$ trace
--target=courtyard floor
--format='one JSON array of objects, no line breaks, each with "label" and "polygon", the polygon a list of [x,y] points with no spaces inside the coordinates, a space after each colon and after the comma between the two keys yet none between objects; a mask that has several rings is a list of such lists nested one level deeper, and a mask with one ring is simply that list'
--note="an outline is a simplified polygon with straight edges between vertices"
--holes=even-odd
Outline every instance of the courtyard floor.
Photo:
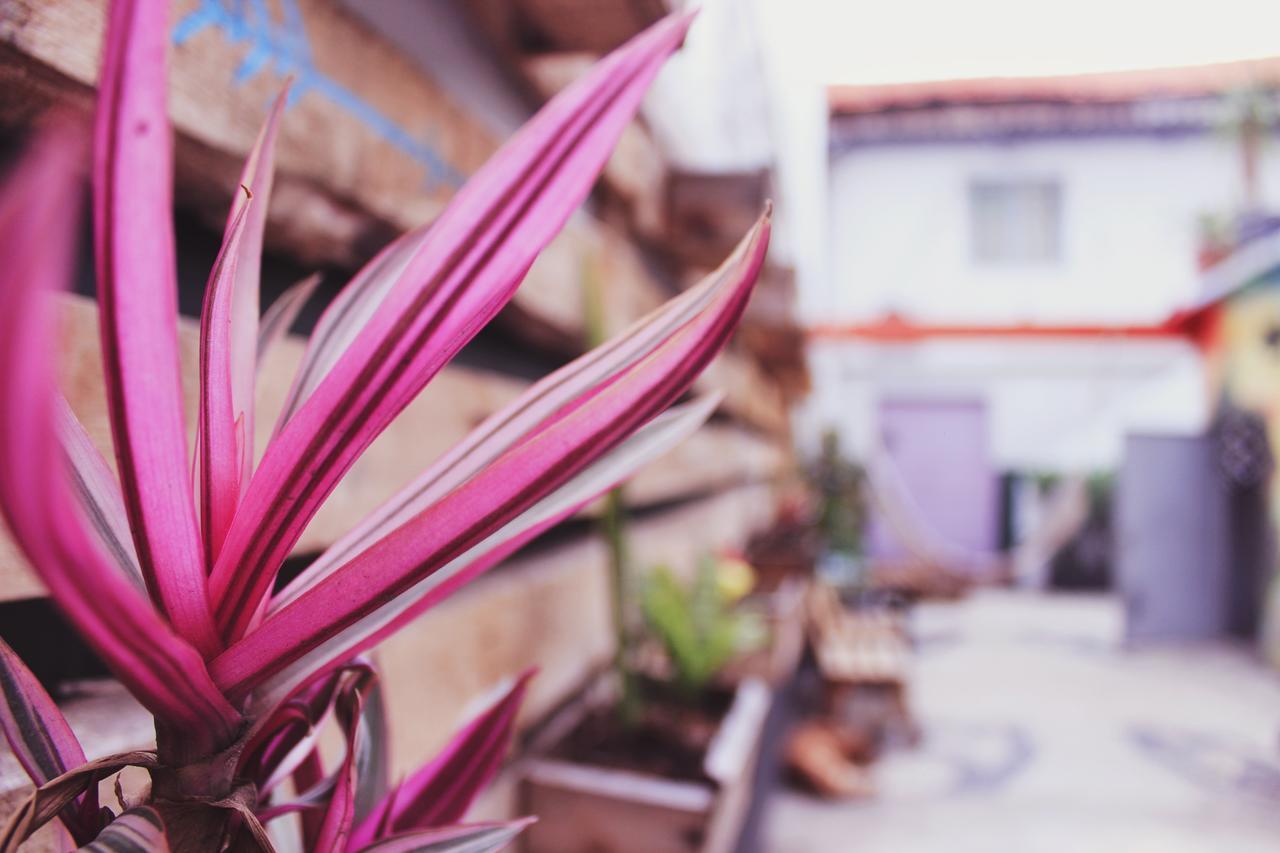
[{"label": "courtyard floor", "polygon": [[1271,853],[1280,852],[1280,679],[1243,649],[1222,644],[1126,649],[1119,601],[1110,597],[985,591],[957,604],[926,604],[913,611],[911,625],[918,652],[911,676],[911,703],[925,735],[919,747],[892,750],[872,767],[878,796],[862,803],[833,803],[790,791],[774,795],[763,818],[764,848],[771,853],[1158,853]]}]

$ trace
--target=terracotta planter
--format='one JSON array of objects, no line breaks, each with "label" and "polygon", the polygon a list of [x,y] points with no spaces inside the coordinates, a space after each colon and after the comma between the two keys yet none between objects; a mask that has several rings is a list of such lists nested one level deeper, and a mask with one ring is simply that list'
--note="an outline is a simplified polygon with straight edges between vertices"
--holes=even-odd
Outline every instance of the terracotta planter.
[{"label": "terracotta planter", "polygon": [[[765,682],[749,677],[736,688],[731,704],[714,735],[703,761],[706,782],[675,781],[650,774],[577,763],[546,757],[533,757],[523,761],[522,810],[539,818],[522,836],[526,853],[727,853],[735,847],[750,804],[763,727],[772,696]],[[600,699],[587,699],[554,719],[533,751],[546,754]]]}]

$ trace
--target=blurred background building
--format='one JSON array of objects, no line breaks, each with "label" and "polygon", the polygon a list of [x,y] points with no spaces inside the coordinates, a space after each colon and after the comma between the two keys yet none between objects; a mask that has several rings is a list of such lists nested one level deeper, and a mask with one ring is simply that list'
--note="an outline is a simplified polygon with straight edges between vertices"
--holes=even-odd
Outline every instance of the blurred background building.
[{"label": "blurred background building", "polygon": [[[1255,520],[1266,496],[1247,485],[1270,476],[1270,449],[1240,408],[1269,419],[1269,395],[1237,374],[1258,371],[1271,355],[1240,356],[1251,321],[1258,346],[1270,317],[1257,290],[1245,309],[1235,293],[1267,276],[1280,182],[1273,155],[1280,65],[1273,58],[1233,62],[1062,75],[840,85],[829,87],[829,275],[826,290],[806,304],[815,390],[801,414],[802,442],[833,429],[850,454],[880,471],[899,513],[917,521],[914,532],[876,512],[868,544],[873,557],[903,557],[929,537],[975,555],[1011,551],[1043,518],[1043,478],[1089,476],[1106,493],[1118,482],[1114,535],[1106,538],[1106,567],[1060,567],[1064,585],[1104,586],[1123,575],[1134,635],[1257,633],[1272,562],[1268,526]],[[1043,556],[1010,567],[1025,584],[1053,581]],[[1252,455],[1240,476],[1222,471],[1231,448]]]}]

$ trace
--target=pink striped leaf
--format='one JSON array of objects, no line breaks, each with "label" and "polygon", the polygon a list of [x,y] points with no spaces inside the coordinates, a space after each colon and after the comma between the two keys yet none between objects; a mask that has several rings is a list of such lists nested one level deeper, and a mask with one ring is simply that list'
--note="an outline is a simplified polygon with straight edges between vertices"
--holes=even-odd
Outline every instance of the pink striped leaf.
[{"label": "pink striped leaf", "polygon": [[497,773],[508,748],[514,723],[529,680],[537,670],[529,669],[524,672],[497,700],[470,721],[437,756],[398,786],[395,792],[384,797],[362,821],[351,837],[351,846],[359,847],[374,841],[378,836],[443,826],[461,820],[474,799]]},{"label": "pink striped leaf", "polygon": [[[544,531],[578,509],[684,439],[706,420],[717,401],[714,397],[676,409],[648,425],[551,494],[486,537],[441,563],[439,553],[425,539],[413,540],[436,517],[444,524],[451,508],[445,500],[440,513],[428,512],[401,528],[273,616],[211,664],[220,684],[233,696],[243,696],[255,687],[252,708],[272,708],[316,671],[323,671],[376,644]],[[329,629],[323,626],[309,638],[296,618],[314,607],[329,607],[330,584],[364,583],[356,577],[367,569],[389,584],[383,602],[374,588],[368,588],[370,609],[362,614],[358,604],[344,612],[313,610],[332,619]],[[409,570],[401,577],[413,581],[404,587],[392,573],[398,568]]]},{"label": "pink striped leaf", "polygon": [[[355,741],[351,746],[355,754],[355,764],[342,766],[334,775],[324,776],[317,757],[315,733],[302,740],[293,751],[301,753],[301,760],[293,761],[291,756],[275,768],[274,775],[293,776],[294,788],[303,792],[295,798],[262,811],[262,820],[267,821],[292,812],[300,812],[311,825],[309,847],[314,847],[325,812],[343,780],[343,775],[355,774],[355,785],[351,791],[353,815],[357,824],[387,793],[387,723],[378,679],[370,678],[357,682],[354,689],[360,690],[360,718],[355,728]],[[269,781],[268,785],[259,787],[260,797],[274,787],[276,781]],[[339,702],[350,702],[339,695]]]},{"label": "pink striped leaf", "polygon": [[359,778],[360,764],[358,760],[360,732],[364,699],[369,681],[362,676],[347,676],[348,680],[340,689],[335,700],[335,711],[347,742],[343,759],[333,776],[332,789],[324,808],[317,839],[310,849],[317,853],[345,853],[354,827],[356,808],[356,794]]},{"label": "pink striped leaf", "polygon": [[721,291],[735,282],[728,264],[640,320],[620,334],[544,378],[486,420],[423,473],[322,554],[271,603],[271,611],[277,610],[372,544],[462,484],[523,438],[534,432],[622,374],[696,316]]},{"label": "pink striped leaf", "polygon": [[[300,815],[307,850],[318,846],[322,823],[338,809],[350,808],[354,826],[385,792],[387,764],[386,735],[380,689],[376,674],[367,662],[359,661],[315,680],[287,702],[257,734],[250,732],[247,751],[254,754],[242,762],[237,774],[243,778],[258,779],[259,798],[265,799],[282,779],[292,776],[297,797],[268,808],[259,814],[264,822],[292,812]],[[331,709],[336,709],[341,727],[348,732],[348,749],[353,751],[334,773],[325,775],[316,750],[319,728]],[[353,704],[358,704],[358,719],[353,727],[347,716]],[[352,800],[334,801],[335,796]],[[330,831],[341,829],[330,824]]]},{"label": "pink striped leaf", "polygon": [[525,545],[578,510],[586,501],[568,505],[555,514],[538,514],[539,520],[502,542],[467,564],[444,582],[430,587],[422,597],[414,599],[411,592],[390,609],[391,618],[371,620],[369,624],[353,630],[350,641],[345,645],[340,637],[304,660],[292,664],[278,675],[268,680],[255,692],[253,706],[254,716],[267,717],[292,704],[291,693],[296,694],[299,684],[305,685],[317,678],[326,678],[348,666],[343,662],[372,648],[458,589],[509,557]]},{"label": "pink striped leaf", "polygon": [[[259,336],[260,277],[264,235],[274,177],[275,146],[290,87],[291,79],[276,97],[242,170],[240,184],[248,191],[248,197],[236,195],[224,232],[224,245],[232,243],[232,233],[241,228],[229,312],[230,328],[227,352],[218,356],[229,360],[233,422],[241,420],[242,447],[236,457],[241,465],[239,481],[242,486],[249,481],[254,458],[254,398]],[[243,212],[243,226],[236,224]]]},{"label": "pink striped leaf", "polygon": [[504,849],[528,826],[535,822],[537,818],[527,817],[511,821],[469,824],[405,833],[382,839],[359,849],[359,853],[490,853]]},{"label": "pink striped leaf", "polygon": [[176,276],[172,219],[172,143],[167,111],[165,52],[168,40],[168,0],[121,0],[110,5],[104,60],[100,78],[94,149],[94,238],[106,384],[120,479],[142,573],[152,595],[179,634],[208,654],[219,647],[206,592],[206,576],[189,470],[177,339]]},{"label": "pink striped leaf", "polygon": [[636,433],[622,446],[618,447],[482,543],[441,569],[437,576],[427,578],[379,612],[265,682],[255,694],[255,707],[270,707],[301,678],[305,680],[310,667],[318,668],[311,673],[332,671],[346,657],[371,649],[474,579],[506,560],[546,531],[553,528],[695,431],[714,410],[723,396],[715,392],[690,405],[671,408]]},{"label": "pink striped leaf", "polygon": [[253,781],[261,794],[267,794],[298,766],[318,740],[320,729],[332,710],[339,691],[346,684],[357,683],[367,695],[378,692],[376,671],[367,659],[357,657],[335,671],[315,674],[275,709],[266,714],[256,715],[248,733],[237,769],[237,776]]},{"label": "pink striped leaf", "polygon": [[56,704],[13,650],[0,639],[0,688],[6,704],[0,708],[0,726],[15,756],[33,782],[38,786],[86,762],[83,750]]},{"label": "pink striped leaf", "polygon": [[[681,395],[727,340],[747,301],[767,249],[769,227],[766,216],[725,263],[734,271],[733,286],[723,291],[709,307],[621,377],[569,413],[506,452],[487,468],[268,617],[255,631],[220,655],[212,665],[216,680],[231,696],[242,696],[264,679],[303,658],[314,672],[322,664],[313,653],[334,661],[392,623],[394,619],[494,547],[564,509],[566,492],[540,504],[537,513],[524,512],[625,439]],[[662,428],[637,434],[623,453],[575,484],[586,500],[633,471],[628,464],[665,447]],[[304,677],[300,671],[282,676],[280,687],[288,692]],[[488,538],[502,529],[499,539]]]},{"label": "pink striped leaf", "polygon": [[445,363],[492,318],[509,299],[537,255],[583,199],[666,56],[679,45],[690,21],[687,17],[673,17],[660,22],[599,63],[591,73],[554,99],[467,184],[423,238],[420,246],[368,322],[267,449],[210,580],[219,625],[228,641],[242,636],[253,621],[279,567],[310,518],[357,457]]},{"label": "pink striped leaf", "polygon": [[70,476],[73,495],[104,553],[109,556],[125,578],[145,595],[145,587],[128,524],[127,513],[116,477],[63,396],[59,393],[55,400],[55,417],[58,433]]},{"label": "pink striped leaf", "polygon": [[391,751],[385,699],[381,687],[381,681],[376,679],[368,686],[361,708],[361,719],[358,734],[356,759],[358,784],[355,793],[355,819],[358,825],[386,795],[389,787]]},{"label": "pink striped leaf", "polygon": [[244,166],[241,177],[241,191],[234,196],[221,248],[207,283],[201,319],[199,440],[198,446],[201,523],[206,568],[211,570],[252,472],[253,451],[254,393],[257,368],[258,314],[262,245],[274,169],[274,145],[287,96],[287,89],[279,94]]},{"label": "pink striped leaf", "polygon": [[65,286],[70,277],[77,228],[79,128],[60,124],[41,135],[0,200],[0,390],[0,507],[11,533],[65,614],[111,669],[159,719],[189,731],[192,748],[213,748],[231,741],[240,719],[211,681],[200,654],[177,634],[100,549],[82,520],[67,477],[56,474],[65,470],[65,456],[59,440],[52,343],[55,339],[52,293]]},{"label": "pink striped leaf", "polygon": [[422,244],[430,226],[424,225],[405,233],[384,248],[367,264],[356,275],[328,305],[308,340],[307,348],[278,419],[277,432],[307,399],[377,311],[387,295],[402,275]]},{"label": "pink striped leaf", "polygon": [[[333,776],[325,777],[323,763],[318,749],[313,749],[292,773],[292,781],[295,790],[306,792],[333,780]],[[314,849],[324,816],[314,808],[303,808],[298,815],[304,850]]]},{"label": "pink striped leaf", "polygon": [[253,780],[262,795],[268,794],[300,765],[318,742],[321,726],[331,711],[333,700],[347,670],[340,669],[314,680],[272,713],[258,718],[250,734],[237,771],[240,777]]},{"label": "pink striped leaf", "polygon": [[[322,726],[332,707],[339,685],[346,682],[351,672],[368,672],[370,676],[361,682],[363,698],[357,735],[355,760],[358,784],[355,790],[355,815],[358,822],[386,794],[389,760],[388,737],[384,703],[379,682],[367,664],[357,664],[340,669],[321,679],[321,689],[307,697],[291,699],[261,731],[275,734],[250,740],[262,743],[250,761],[241,762],[242,776],[256,780],[259,796],[267,796],[283,781],[296,773],[313,754],[318,745]],[[323,804],[324,800],[313,792],[295,801],[300,807]],[[328,786],[333,787],[334,779],[330,776]]]},{"label": "pink striped leaf", "polygon": [[[477,430],[478,442],[467,441],[437,464],[448,491],[474,474],[474,467],[459,478],[455,472],[491,451],[493,443],[502,449],[580,403],[571,396],[598,389],[641,356],[653,353],[655,340],[666,340],[688,320],[688,313],[706,309],[713,300],[738,292],[753,280],[755,267],[763,256],[767,236],[761,231],[748,238],[731,258],[707,280],[619,337],[544,380]],[[451,562],[445,570],[420,582],[386,609],[365,620],[282,673],[260,697],[269,706],[307,674],[307,665],[331,664],[336,650],[353,641],[356,649],[368,649],[470,579],[486,570],[545,529],[575,511],[581,501],[596,495],[580,486],[605,482],[602,470],[584,476],[575,489],[567,488],[504,529],[503,533]],[[278,613],[342,564],[327,553],[320,558],[321,572],[306,571],[273,602],[270,613]],[[428,475],[407,490],[411,501],[421,501],[414,488],[425,483],[428,490],[440,488]],[[400,510],[392,500],[393,513],[374,514],[377,524]],[[630,472],[616,468],[609,474],[623,480]],[[609,464],[621,463],[627,456],[619,453]],[[634,464],[642,464],[643,454]]]},{"label": "pink striped leaf", "polygon": [[310,299],[321,280],[320,274],[314,274],[290,287],[276,299],[262,316],[259,326],[257,346],[257,363],[260,368],[265,355],[275,343],[286,336],[303,308]]},{"label": "pink striped leaf", "polygon": [[[297,814],[319,819],[312,837],[318,837],[319,824],[323,821],[325,811],[337,781],[336,776],[323,777],[315,784],[305,788],[301,794],[285,802],[270,806],[258,812],[259,817],[264,824],[288,814]],[[317,752],[308,753],[308,762]],[[307,843],[308,848],[313,847],[315,842],[311,841]]]},{"label": "pink striped leaf", "polygon": [[[87,762],[80,744],[58,707],[23,662],[6,643],[0,640],[0,693],[5,701],[0,707],[0,727],[14,755],[34,784],[38,787]],[[78,844],[84,844],[95,835],[99,827],[97,790],[89,789],[61,811],[59,818]]]},{"label": "pink striped leaf", "polygon": [[481,556],[469,562],[445,581],[429,587],[421,597],[413,598],[413,593],[408,594],[389,609],[392,615],[388,618],[371,619],[352,631],[347,637],[337,638],[305,659],[286,667],[280,674],[267,680],[254,695],[253,708],[260,709],[275,707],[299,679],[306,681],[306,667],[314,666],[321,674],[340,670],[343,660],[372,648],[465,585],[512,555],[544,532],[573,514],[588,501],[584,500],[567,506],[556,514],[539,516],[540,520],[492,548]]},{"label": "pink striped leaf", "polygon": [[265,798],[305,760],[308,752],[316,747],[320,735],[303,709],[297,705],[290,703],[278,711],[270,726],[266,728],[268,735],[250,760],[241,762],[240,777],[254,781],[260,797]]},{"label": "pink striped leaf", "polygon": [[242,262],[257,264],[257,259],[243,256],[242,248],[249,211],[256,207],[245,189],[232,209],[236,211],[210,274],[201,315],[199,439],[197,443],[202,531],[206,566],[212,566],[238,505],[243,469],[245,412],[235,398],[233,383],[232,339],[234,332],[233,303],[237,281],[237,268]]}]

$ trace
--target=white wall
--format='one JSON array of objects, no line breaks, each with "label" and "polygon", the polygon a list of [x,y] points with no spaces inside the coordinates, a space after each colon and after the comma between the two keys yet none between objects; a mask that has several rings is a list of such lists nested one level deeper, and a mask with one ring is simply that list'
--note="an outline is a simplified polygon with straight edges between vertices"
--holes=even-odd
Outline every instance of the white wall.
[{"label": "white wall", "polygon": [[[825,311],[835,322],[872,319],[892,310],[923,322],[1034,322],[1135,323],[1159,321],[1192,298],[1197,286],[1195,256],[1198,215],[1234,209],[1240,197],[1237,151],[1225,137],[1210,135],[1165,139],[1149,137],[1031,141],[1014,144],[927,144],[858,148],[834,158],[831,169],[830,217],[833,277]],[[1009,268],[975,266],[971,256],[968,187],[973,178],[1018,177],[1058,179],[1062,188],[1062,259],[1056,266]],[[1280,168],[1264,168],[1265,198],[1280,202]]]},{"label": "white wall", "polygon": [[988,406],[993,461],[1000,470],[1051,470],[1084,472],[1116,466],[1120,458],[1123,436],[1129,432],[1193,434],[1206,428],[1210,411],[1200,356],[1191,344],[1173,340],[1126,341],[937,340],[919,344],[874,344],[863,342],[819,342],[810,347],[815,391],[796,416],[804,453],[816,450],[816,439],[827,427],[839,430],[844,448],[855,458],[866,458],[878,429],[877,405],[886,398],[983,400]]},{"label": "white wall", "polygon": [[671,163],[681,169],[715,172],[773,168],[774,231],[770,249],[772,263],[794,267],[800,300],[825,289],[827,280],[827,104],[825,83],[815,75],[810,55],[804,48],[822,21],[810,15],[797,14],[795,0],[686,0],[682,7],[700,10],[684,46],[667,62],[645,102],[644,115]]},{"label": "white wall", "polygon": [[[1127,137],[1029,141],[1013,144],[924,144],[855,148],[832,159],[829,201],[831,261],[827,292],[811,298],[826,323],[866,323],[894,312],[919,323],[1156,324],[1192,300],[1198,289],[1196,253],[1199,215],[1235,209],[1242,195],[1236,150],[1226,137],[1207,134],[1182,138]],[[1084,471],[1118,464],[1125,432],[1193,434],[1206,428],[1211,411],[1200,355],[1191,344],[1175,340],[940,338],[914,344],[873,344],[858,340],[818,341],[810,346],[816,390],[797,418],[801,441],[811,446],[823,428],[837,425],[852,452],[865,453],[876,430],[876,406],[885,397],[963,397],[985,400],[989,408],[993,457],[1000,468]],[[972,260],[968,187],[975,178],[1056,178],[1062,189],[1062,258],[1055,266],[983,267]],[[1273,155],[1263,169],[1265,199],[1280,203],[1280,172]]]},{"label": "white wall", "polygon": [[699,11],[682,47],[668,59],[646,97],[644,115],[669,162],[677,168],[708,172],[729,172],[767,168],[773,165],[774,149],[768,119],[768,96],[760,56],[761,45],[751,0],[697,0],[683,5]]},{"label": "white wall", "polygon": [[796,0],[755,0],[756,18],[761,37],[761,62],[767,87],[769,116],[775,150],[776,216],[771,258],[776,262],[789,264],[796,270],[797,312],[801,322],[811,322],[820,316],[820,306],[810,305],[811,296],[825,291],[830,257],[827,222],[828,174],[828,105],[825,85],[815,75],[805,47],[819,23],[796,13]]}]

